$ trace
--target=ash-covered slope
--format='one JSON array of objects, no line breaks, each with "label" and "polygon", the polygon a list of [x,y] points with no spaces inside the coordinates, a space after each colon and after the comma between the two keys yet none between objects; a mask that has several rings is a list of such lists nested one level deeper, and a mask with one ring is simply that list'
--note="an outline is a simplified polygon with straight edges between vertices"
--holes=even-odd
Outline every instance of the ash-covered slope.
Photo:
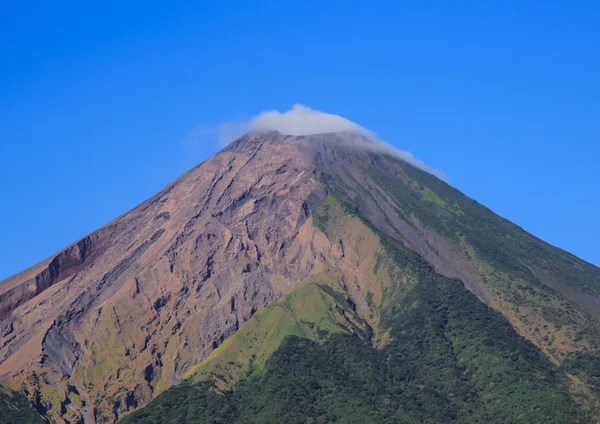
[{"label": "ash-covered slope", "polygon": [[[342,133],[295,137],[272,132],[247,135],[181,177],[149,200],[49,260],[0,283],[1,334],[0,367],[4,385],[25,392],[41,414],[61,422],[112,422],[143,405],[188,374],[196,381],[215,380],[222,391],[234,388],[258,370],[286,371],[271,355],[286,356],[294,337],[318,343],[301,352],[324,348],[342,334],[377,351],[408,358],[434,346],[448,362],[435,372],[453,372],[452,384],[473,378],[481,385],[497,384],[497,377],[474,372],[490,365],[481,358],[497,360],[513,354],[526,359],[513,369],[538,375],[549,383],[540,388],[521,387],[530,406],[542,395],[551,396],[566,416],[575,417],[577,410],[594,410],[595,366],[598,362],[600,270],[539,240],[430,175],[384,153],[381,148],[358,134]],[[477,353],[448,348],[466,342],[444,332],[417,332],[425,340],[413,349],[401,343],[403,331],[433,319],[448,323],[452,315],[454,334],[472,335],[482,330],[481,348],[494,351]],[[460,405],[480,412],[455,419],[484,417],[479,401],[472,403],[462,400],[429,419],[444,420]],[[466,321],[456,317],[460,301],[475,311]],[[476,368],[451,371],[461,354]],[[510,392],[478,393],[499,403]],[[454,395],[439,388],[432,398],[449,400]],[[400,395],[389,385],[389,403],[400,405],[394,398]],[[405,378],[396,368],[383,368],[379,370]],[[426,371],[418,386],[432,384]],[[282,303],[257,313],[280,298]],[[409,421],[423,416],[406,413]],[[461,397],[473,389],[465,384]],[[509,389],[518,383],[507,378]]]}]

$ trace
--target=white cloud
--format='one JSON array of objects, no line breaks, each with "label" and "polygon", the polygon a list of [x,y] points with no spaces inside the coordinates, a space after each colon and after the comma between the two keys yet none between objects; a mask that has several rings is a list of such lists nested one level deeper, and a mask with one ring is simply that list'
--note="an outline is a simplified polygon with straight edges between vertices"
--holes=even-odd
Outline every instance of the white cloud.
[{"label": "white cloud", "polygon": [[404,151],[378,139],[375,133],[341,116],[314,110],[301,104],[296,104],[289,110],[283,113],[274,110],[262,112],[250,120],[242,121],[221,122],[215,128],[203,127],[197,128],[188,139],[194,140],[195,144],[208,139],[216,141],[220,147],[224,147],[245,133],[251,131],[261,132],[276,131],[286,135],[303,136],[318,134],[345,132],[349,134],[338,139],[355,148],[377,152],[392,156],[403,160],[414,166],[446,180],[445,174],[441,171],[430,167],[422,161],[417,159],[409,152]]},{"label": "white cloud", "polygon": [[261,113],[254,118],[251,123],[251,129],[257,131],[271,131],[276,130],[283,134],[298,136],[347,131],[355,132],[370,136],[374,135],[365,128],[341,116],[313,110],[305,105],[297,104],[290,110],[283,113],[276,111],[266,111]]},{"label": "white cloud", "polygon": [[297,103],[289,110],[283,113],[276,111],[265,111],[256,116],[250,123],[249,128],[254,131],[279,131],[281,134],[299,136],[339,132],[348,132],[360,134],[365,137],[344,137],[345,142],[357,148],[374,151],[402,159],[412,165],[435,175],[445,180],[446,176],[443,172],[430,167],[422,161],[417,159],[409,152],[404,151],[378,139],[375,133],[341,116],[318,111]]}]

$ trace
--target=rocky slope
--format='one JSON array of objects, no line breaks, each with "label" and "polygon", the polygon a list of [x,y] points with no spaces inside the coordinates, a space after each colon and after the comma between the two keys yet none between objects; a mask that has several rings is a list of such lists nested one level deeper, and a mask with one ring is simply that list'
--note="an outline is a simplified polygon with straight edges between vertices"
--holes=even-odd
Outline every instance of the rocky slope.
[{"label": "rocky slope", "polygon": [[[566,415],[579,409],[593,415],[597,400],[595,366],[599,361],[600,270],[532,236],[468,198],[435,177],[380,152],[360,135],[345,133],[292,137],[273,132],[247,135],[187,173],[152,198],[48,260],[0,283],[0,373],[3,385],[26,394],[42,416],[58,422],[113,422],[143,405],[188,375],[191,381],[215,381],[219,390],[228,391],[267,366],[290,335],[324,345],[337,333],[348,334],[379,352],[399,347],[398,321],[408,319],[400,312],[405,298],[422,296],[423,274],[412,271],[406,255],[430,268],[442,294],[430,311],[441,309],[450,279],[473,293],[465,302],[482,317],[510,324],[510,335],[490,334],[486,340],[510,339],[509,346],[529,358],[526,366],[553,383],[549,389]],[[465,349],[446,352],[477,362]],[[528,345],[545,355],[535,359]],[[501,392],[480,394],[503,399]],[[470,378],[486,379],[471,371]],[[462,341],[444,334],[454,344]],[[487,317],[496,309],[499,318]],[[461,321],[458,333],[468,325]],[[499,359],[506,352],[494,351]]]}]

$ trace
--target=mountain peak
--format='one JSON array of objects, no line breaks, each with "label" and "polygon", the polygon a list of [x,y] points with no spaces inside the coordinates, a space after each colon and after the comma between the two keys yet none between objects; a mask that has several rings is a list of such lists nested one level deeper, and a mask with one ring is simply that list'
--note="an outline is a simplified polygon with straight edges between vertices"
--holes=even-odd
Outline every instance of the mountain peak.
[{"label": "mountain peak", "polygon": [[255,130],[244,134],[227,146],[234,146],[237,148],[244,144],[259,144],[264,142],[271,143],[281,143],[285,142],[292,143],[298,143],[302,142],[307,143],[326,143],[336,144],[341,146],[345,145],[350,146],[360,143],[367,145],[376,141],[357,131],[348,130],[302,135],[297,135],[285,134],[277,130],[263,131]]}]

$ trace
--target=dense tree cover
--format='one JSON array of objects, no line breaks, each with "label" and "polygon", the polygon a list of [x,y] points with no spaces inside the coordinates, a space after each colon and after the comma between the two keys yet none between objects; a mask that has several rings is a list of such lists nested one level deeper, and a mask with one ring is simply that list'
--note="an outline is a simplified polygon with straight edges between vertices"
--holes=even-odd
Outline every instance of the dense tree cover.
[{"label": "dense tree cover", "polygon": [[564,361],[562,365],[564,369],[572,373],[581,377],[590,383],[590,385],[598,391],[600,391],[600,356],[587,353],[574,353]]},{"label": "dense tree cover", "polygon": [[560,365],[563,369],[586,383],[586,388],[582,394],[583,400],[588,406],[588,408],[594,412],[596,416],[600,415],[600,355],[597,353],[588,353],[574,352]]},{"label": "dense tree cover", "polygon": [[[413,392],[416,396],[408,405],[435,405],[434,409],[426,406],[419,415],[432,413],[436,409],[435,415],[425,416],[425,421],[447,422],[454,420],[461,422],[573,422],[576,418],[574,405],[568,395],[564,377],[533,345],[517,334],[501,315],[482,303],[457,280],[440,276],[419,255],[397,248],[395,257],[398,262],[410,268],[418,276],[419,284],[388,313],[393,336],[391,342],[383,351],[390,351],[390,373],[395,381],[418,381],[423,390]],[[412,305],[407,311],[405,305]],[[388,239],[386,243],[396,243]]]},{"label": "dense tree cover", "polygon": [[483,304],[457,280],[441,276],[417,254],[382,235],[382,241],[389,256],[416,282],[408,290],[398,287],[386,294],[392,299],[382,311],[383,325],[389,329],[389,344],[378,350],[355,335],[335,334],[322,344],[290,335],[267,362],[265,370],[239,383],[233,392],[216,394],[207,382],[195,384],[188,382],[170,389],[159,396],[147,407],[125,418],[122,422],[147,424],[170,423],[433,423],[459,422],[464,423],[496,422],[501,423],[560,423],[584,421],[568,394],[564,375],[513,329],[500,314]]},{"label": "dense tree cover", "polygon": [[29,404],[25,396],[17,392],[8,394],[2,389],[0,389],[0,424],[40,424],[43,422],[40,416]]}]

